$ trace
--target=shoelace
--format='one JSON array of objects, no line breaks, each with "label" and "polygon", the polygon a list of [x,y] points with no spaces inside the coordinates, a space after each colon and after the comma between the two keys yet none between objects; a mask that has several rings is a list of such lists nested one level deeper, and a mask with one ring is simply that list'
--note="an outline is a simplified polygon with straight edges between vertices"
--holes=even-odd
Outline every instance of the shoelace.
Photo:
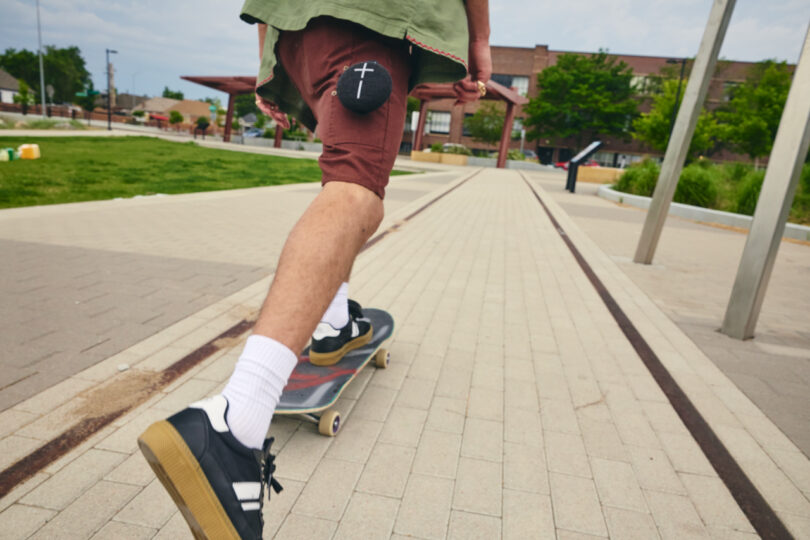
[{"label": "shoelace", "polygon": [[[283,490],[283,486],[272,476],[275,470],[274,460],[276,456],[270,453],[270,449],[274,439],[271,437],[265,441],[264,450],[254,450],[254,454],[261,467],[261,483],[259,501],[260,505],[259,514],[261,526],[260,532],[264,528],[263,509],[264,496],[265,486],[269,485],[276,494]],[[268,493],[267,500],[270,501],[270,491],[268,488]]]},{"label": "shoelace", "polygon": [[[271,475],[275,472],[275,467],[274,460],[276,456],[269,453],[269,446],[268,450],[264,457],[262,465],[262,475],[263,485],[269,485],[276,494],[283,490],[283,486]],[[268,489],[268,502],[270,499],[270,492]]]}]

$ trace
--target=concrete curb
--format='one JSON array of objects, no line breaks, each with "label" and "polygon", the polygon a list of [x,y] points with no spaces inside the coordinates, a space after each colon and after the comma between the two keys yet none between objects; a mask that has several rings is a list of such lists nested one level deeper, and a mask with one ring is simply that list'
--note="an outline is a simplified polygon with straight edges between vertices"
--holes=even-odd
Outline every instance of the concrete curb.
[{"label": "concrete curb", "polygon": [[[749,229],[753,220],[751,216],[744,215],[687,205],[673,202],[670,207],[669,214],[691,220]],[[643,209],[649,209],[651,198],[624,193],[613,190],[610,186],[604,185],[598,189],[597,195],[605,199]],[[805,241],[810,241],[810,227],[791,223],[787,223],[782,237]]]}]

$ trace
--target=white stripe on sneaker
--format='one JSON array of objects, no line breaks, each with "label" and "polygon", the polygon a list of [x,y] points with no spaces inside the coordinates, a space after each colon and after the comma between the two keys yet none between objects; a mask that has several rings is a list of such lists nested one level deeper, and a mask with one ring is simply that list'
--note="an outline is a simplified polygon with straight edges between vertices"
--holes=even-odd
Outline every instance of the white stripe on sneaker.
[{"label": "white stripe on sneaker", "polygon": [[220,394],[191,404],[190,403],[189,408],[195,408],[204,410],[214,430],[221,433],[229,431],[228,427],[225,420],[225,413],[228,403],[225,397]]},{"label": "white stripe on sneaker", "polygon": [[242,501],[247,500],[257,500],[260,498],[261,490],[261,484],[258,482],[233,482],[233,488],[238,500]]},{"label": "white stripe on sneaker", "polygon": [[322,322],[318,324],[312,336],[316,340],[320,340],[324,339],[328,337],[336,337],[340,335],[340,331],[333,328],[330,324]]}]

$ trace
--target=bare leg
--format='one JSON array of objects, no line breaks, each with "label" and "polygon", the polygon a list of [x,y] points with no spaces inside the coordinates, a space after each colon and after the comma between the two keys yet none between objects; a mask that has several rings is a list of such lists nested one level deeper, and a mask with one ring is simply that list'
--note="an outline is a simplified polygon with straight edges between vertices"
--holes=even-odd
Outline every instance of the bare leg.
[{"label": "bare leg", "polygon": [[350,273],[355,258],[360,249],[377,228],[383,217],[383,205],[381,199],[362,186],[340,182],[330,182],[325,185],[321,192],[304,213],[290,234],[282,252],[276,274],[253,332],[280,342],[296,353],[303,349],[338,288]]}]

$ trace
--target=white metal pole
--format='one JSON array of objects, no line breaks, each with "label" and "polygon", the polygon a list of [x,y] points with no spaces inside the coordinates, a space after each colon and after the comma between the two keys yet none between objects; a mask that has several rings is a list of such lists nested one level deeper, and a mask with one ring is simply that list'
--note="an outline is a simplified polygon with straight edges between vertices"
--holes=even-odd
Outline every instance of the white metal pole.
[{"label": "white metal pole", "polygon": [[730,298],[721,331],[734,338],[745,339],[753,337],[757,321],[793,200],[801,172],[810,144],[810,26],[803,47],[774,143],[763,185]]},{"label": "white metal pole", "polygon": [[46,96],[44,78],[44,73],[42,49],[41,31],[40,22],[40,17],[39,0],[36,1],[37,13],[37,26],[38,36],[39,58],[40,77],[42,110],[41,111],[43,118],[47,117],[46,110]]},{"label": "white metal pole", "polygon": [[717,60],[735,4],[737,0],[715,0],[712,9],[684,96],[667,148],[664,160],[634,259],[636,263],[651,264],[677,185],[709,86],[716,67]]}]

